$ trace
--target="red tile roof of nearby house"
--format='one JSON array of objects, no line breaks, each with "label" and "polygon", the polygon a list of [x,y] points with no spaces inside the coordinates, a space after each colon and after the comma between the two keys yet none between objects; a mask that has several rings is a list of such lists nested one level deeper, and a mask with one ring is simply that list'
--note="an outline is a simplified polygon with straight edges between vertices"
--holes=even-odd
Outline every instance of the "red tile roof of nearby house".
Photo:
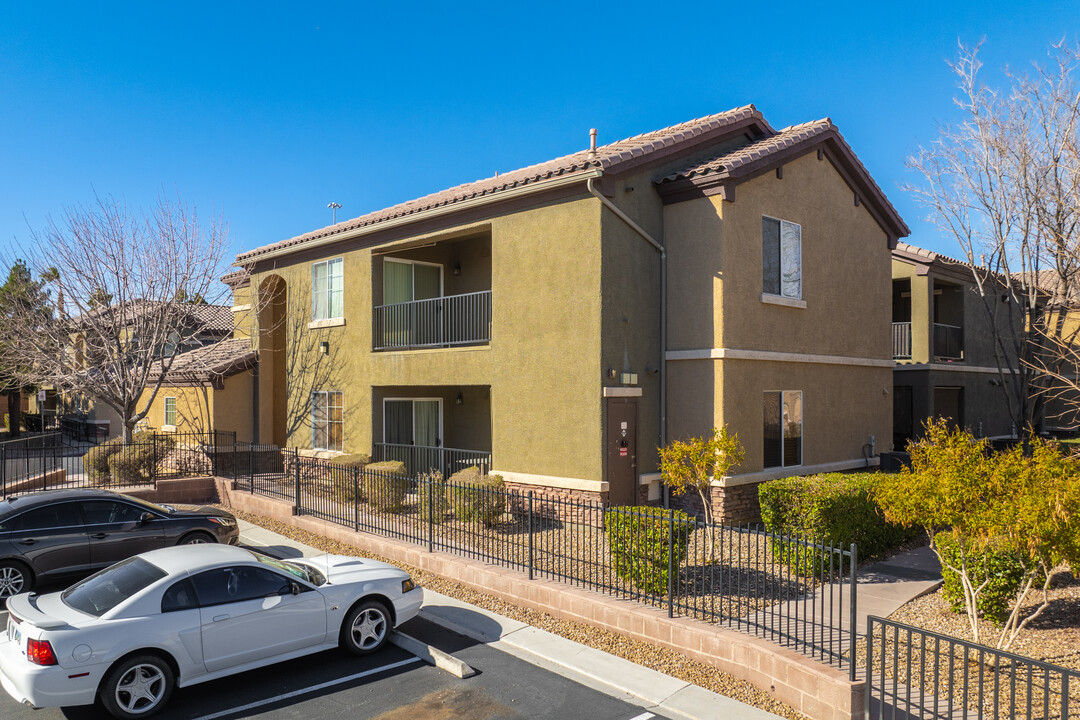
[{"label": "red tile roof of nearby house", "polygon": [[[257,362],[257,352],[252,348],[250,339],[242,338],[224,340],[187,351],[174,356],[166,377],[166,382],[208,382],[217,379],[231,376],[254,367]],[[151,367],[150,376],[156,376],[161,371],[161,363],[156,363]]]},{"label": "red tile roof of nearby house", "polygon": [[552,160],[445,190],[250,251],[237,255],[236,262],[252,261],[267,253],[299,245],[309,241],[466,200],[523,186],[557,176],[564,176],[596,169],[611,172],[626,164],[705,134],[752,120],[767,132],[774,132],[753,104],[739,108],[693,120],[597,147],[595,152],[583,150]]}]

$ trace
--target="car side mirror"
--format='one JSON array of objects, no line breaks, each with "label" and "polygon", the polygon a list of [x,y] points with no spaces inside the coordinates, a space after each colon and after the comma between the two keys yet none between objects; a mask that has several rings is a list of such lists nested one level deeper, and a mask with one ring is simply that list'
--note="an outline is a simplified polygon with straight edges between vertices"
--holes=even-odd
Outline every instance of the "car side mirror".
[{"label": "car side mirror", "polygon": [[290,583],[291,595],[297,595],[301,593],[301,589],[298,583],[292,582]]},{"label": "car side mirror", "polygon": [[144,512],[140,517],[139,524],[144,524],[152,521],[156,518],[152,513],[148,512]]}]

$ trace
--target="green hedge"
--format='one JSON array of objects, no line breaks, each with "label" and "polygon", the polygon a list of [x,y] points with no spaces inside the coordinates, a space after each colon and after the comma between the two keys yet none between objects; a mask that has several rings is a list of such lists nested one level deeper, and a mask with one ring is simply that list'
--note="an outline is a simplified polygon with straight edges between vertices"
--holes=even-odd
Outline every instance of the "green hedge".
[{"label": "green hedge", "polygon": [[[976,588],[986,582],[977,599],[976,608],[979,615],[1000,626],[1008,617],[1012,603],[1026,574],[1028,560],[1022,553],[993,541],[981,548],[969,540],[965,545],[965,555],[970,579]],[[943,580],[942,597],[952,604],[953,612],[964,612],[965,603],[962,584],[958,575],[947,567],[942,567]],[[936,533],[934,544],[945,562],[956,567],[961,567],[960,540],[951,531]]]},{"label": "green hedge", "polygon": [[478,522],[490,527],[496,524],[506,510],[506,498],[505,487],[502,477],[498,475],[481,475],[479,468],[472,466],[456,473],[449,478],[450,499],[456,518],[461,521]]},{"label": "green hedge", "polygon": [[152,431],[142,431],[133,434],[131,446],[124,446],[122,438],[115,438],[90,449],[83,457],[83,465],[88,478],[95,484],[140,484],[150,481],[156,468],[156,463],[164,459],[176,446],[175,439],[168,435],[157,435]]},{"label": "green hedge", "polygon": [[409,487],[412,481],[406,474],[406,469],[404,463],[399,461],[384,461],[368,464],[364,470],[363,492],[367,502],[380,512],[396,513],[404,510],[404,500]]},{"label": "green hedge", "polygon": [[897,547],[912,537],[914,531],[886,522],[873,500],[873,489],[880,473],[831,473],[811,476],[783,478],[762,483],[759,487],[759,500],[763,522],[770,532],[801,536],[846,548],[852,543],[857,544],[860,560],[880,556]]},{"label": "green hedge", "polygon": [[420,510],[420,515],[423,521],[438,524],[446,520],[450,505],[448,497],[448,487],[439,471],[434,470],[428,473],[421,474],[418,479],[418,490]]},{"label": "green hedge", "polygon": [[[349,502],[362,502],[366,500],[362,482],[353,483],[353,471],[357,469],[361,472],[370,464],[371,460],[370,456],[366,454],[346,454],[333,457],[329,460],[331,481],[342,488],[341,496]],[[359,490],[359,498],[354,498],[354,488]]]},{"label": "green hedge", "polygon": [[668,576],[669,560],[676,573],[686,555],[690,534],[696,525],[684,511],[674,511],[672,523],[671,511],[660,508],[641,506],[625,506],[606,509],[604,514],[605,528],[614,569],[618,576],[640,590],[653,595],[666,595],[668,591]]}]

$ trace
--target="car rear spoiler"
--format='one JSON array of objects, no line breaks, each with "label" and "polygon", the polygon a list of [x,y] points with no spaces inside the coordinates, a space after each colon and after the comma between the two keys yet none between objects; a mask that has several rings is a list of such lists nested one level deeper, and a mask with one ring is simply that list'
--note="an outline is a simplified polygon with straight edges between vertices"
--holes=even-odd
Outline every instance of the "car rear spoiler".
[{"label": "car rear spoiler", "polygon": [[19,619],[41,629],[54,629],[67,626],[68,622],[42,612],[37,606],[36,600],[39,596],[34,593],[25,593],[7,598],[7,610]]}]

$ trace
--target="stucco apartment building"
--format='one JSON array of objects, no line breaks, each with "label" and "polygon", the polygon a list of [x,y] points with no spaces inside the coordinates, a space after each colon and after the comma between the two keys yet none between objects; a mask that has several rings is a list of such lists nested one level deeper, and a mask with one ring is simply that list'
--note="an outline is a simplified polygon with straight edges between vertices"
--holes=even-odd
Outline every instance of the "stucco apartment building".
[{"label": "stucco apartment building", "polygon": [[257,391],[251,399],[256,440],[321,453],[364,453],[403,460],[414,470],[484,464],[514,487],[628,503],[660,498],[657,446],[725,425],[739,435],[747,457],[732,476],[714,480],[713,504],[724,519],[744,519],[756,515],[756,484],[768,478],[873,465],[892,437],[892,359],[888,327],[890,250],[909,231],[833,124],[828,119],[777,130],[751,105],[605,145],[600,145],[547,162],[463,185],[243,253],[228,278],[236,299],[237,337],[249,332],[258,348]]}]

